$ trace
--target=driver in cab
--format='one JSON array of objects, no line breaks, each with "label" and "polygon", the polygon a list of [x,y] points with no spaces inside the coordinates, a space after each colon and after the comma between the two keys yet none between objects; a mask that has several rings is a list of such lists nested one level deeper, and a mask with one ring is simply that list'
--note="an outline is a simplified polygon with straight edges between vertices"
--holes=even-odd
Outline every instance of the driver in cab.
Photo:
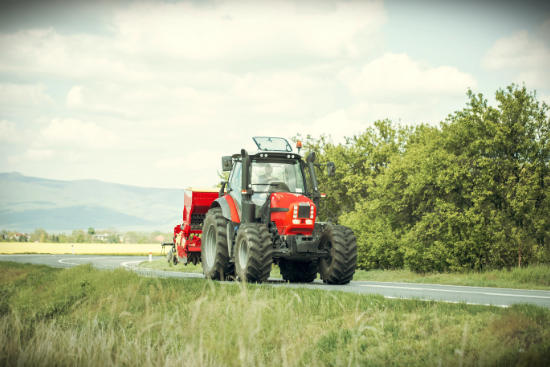
[{"label": "driver in cab", "polygon": [[273,170],[274,169],[270,166],[272,165],[267,164],[264,169],[264,171],[262,175],[258,176],[258,183],[261,184],[268,184],[271,182],[276,181],[276,178],[272,176]]}]

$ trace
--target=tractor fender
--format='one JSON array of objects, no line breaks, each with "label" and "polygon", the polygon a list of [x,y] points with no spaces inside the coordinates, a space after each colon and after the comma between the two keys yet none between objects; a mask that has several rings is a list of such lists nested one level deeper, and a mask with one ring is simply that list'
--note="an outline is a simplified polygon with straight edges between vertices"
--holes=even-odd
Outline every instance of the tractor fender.
[{"label": "tractor fender", "polygon": [[227,219],[234,223],[240,223],[240,219],[237,206],[233,198],[229,195],[225,195],[222,197],[220,197],[214,200],[211,205],[211,208],[216,207],[220,207],[222,210],[222,215]]}]

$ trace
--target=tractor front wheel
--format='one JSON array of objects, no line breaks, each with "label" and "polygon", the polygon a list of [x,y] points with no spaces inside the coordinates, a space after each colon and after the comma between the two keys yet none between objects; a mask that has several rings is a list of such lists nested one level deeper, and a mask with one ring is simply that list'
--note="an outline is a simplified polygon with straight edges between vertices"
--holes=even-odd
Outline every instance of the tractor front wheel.
[{"label": "tractor front wheel", "polygon": [[320,247],[329,251],[329,257],[320,259],[319,268],[319,272],[321,277],[325,283],[334,284],[348,284],[352,279],[356,268],[357,252],[357,247],[355,235],[351,229],[343,226],[333,225],[329,225],[321,237]]},{"label": "tractor front wheel", "polygon": [[247,223],[240,226],[236,239],[235,256],[235,272],[240,280],[248,282],[262,282],[268,279],[271,270],[272,262],[272,254],[273,250],[271,238],[266,226],[260,223]]},{"label": "tractor front wheel", "polygon": [[204,220],[203,227],[201,247],[201,258],[204,276],[208,279],[222,280],[233,275],[234,271],[233,265],[229,261],[226,231],[226,224],[227,220],[223,217],[221,208],[212,208],[207,213]]},{"label": "tractor front wheel", "polygon": [[281,274],[284,280],[292,283],[299,282],[305,283],[309,283],[314,281],[317,275],[318,269],[318,264],[316,261],[304,262],[293,261],[282,259],[279,262],[279,266]]}]

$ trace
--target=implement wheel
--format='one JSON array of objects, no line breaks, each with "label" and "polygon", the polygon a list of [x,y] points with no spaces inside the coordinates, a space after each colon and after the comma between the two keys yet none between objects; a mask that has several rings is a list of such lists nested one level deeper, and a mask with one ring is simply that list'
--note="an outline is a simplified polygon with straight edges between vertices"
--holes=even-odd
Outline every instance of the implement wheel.
[{"label": "implement wheel", "polygon": [[170,265],[177,265],[179,261],[178,260],[177,253],[175,252],[173,247],[170,249],[167,254],[167,260]]},{"label": "implement wheel", "polygon": [[272,262],[272,254],[273,250],[271,238],[266,226],[260,223],[247,223],[240,226],[236,240],[235,255],[235,272],[240,280],[248,282],[262,282],[268,279],[271,270]]},{"label": "implement wheel", "polygon": [[318,269],[318,264],[316,261],[306,262],[291,261],[289,260],[281,259],[279,262],[280,271],[282,276],[284,280],[292,283],[296,282],[307,283],[314,281],[317,275]]},{"label": "implement wheel", "polygon": [[221,208],[212,208],[207,213],[204,220],[203,227],[201,249],[201,258],[204,276],[208,279],[224,280],[227,277],[233,276],[234,272],[234,267],[229,261],[226,231],[226,226],[227,220],[223,217]]},{"label": "implement wheel", "polygon": [[352,230],[344,226],[332,225],[328,225],[321,238],[320,247],[329,250],[329,257],[321,259],[319,265],[319,272],[321,277],[325,283],[334,284],[348,284],[352,279],[356,268],[357,250],[356,239]]}]

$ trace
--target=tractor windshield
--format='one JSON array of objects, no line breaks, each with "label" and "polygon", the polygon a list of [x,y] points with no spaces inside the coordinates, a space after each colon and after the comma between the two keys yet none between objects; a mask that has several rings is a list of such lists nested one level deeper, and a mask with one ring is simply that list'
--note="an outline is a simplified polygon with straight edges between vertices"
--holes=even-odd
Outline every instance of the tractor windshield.
[{"label": "tractor windshield", "polygon": [[305,192],[303,176],[299,161],[289,162],[269,162],[253,161],[251,167],[251,181],[252,187],[255,192],[268,192],[269,190],[270,184],[275,184],[286,191],[287,187],[289,192],[300,193],[304,193]]}]

